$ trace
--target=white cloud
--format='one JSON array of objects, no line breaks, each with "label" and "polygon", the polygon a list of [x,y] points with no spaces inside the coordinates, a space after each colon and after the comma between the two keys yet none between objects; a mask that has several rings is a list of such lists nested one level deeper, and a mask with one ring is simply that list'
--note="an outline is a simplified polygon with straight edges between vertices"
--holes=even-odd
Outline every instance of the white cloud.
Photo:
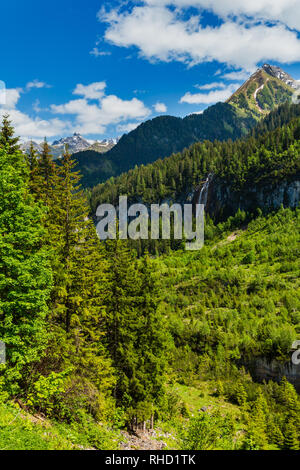
[{"label": "white cloud", "polygon": [[158,113],[166,113],[167,111],[167,107],[164,103],[158,102],[154,105],[155,112],[156,111]]},{"label": "white cloud", "polygon": [[181,98],[180,103],[197,104],[211,104],[222,101],[226,101],[238,88],[240,84],[231,84],[224,88],[216,90],[209,91],[208,93],[202,93],[192,94],[188,92]]},{"label": "white cloud", "polygon": [[172,5],[181,8],[185,8],[194,7],[200,9],[209,9],[222,18],[225,19],[231,16],[242,16],[253,17],[268,21],[279,21],[294,29],[299,29],[300,19],[299,0],[253,0],[249,1],[241,0],[160,0],[144,0],[136,3],[143,3],[152,6],[163,6]]},{"label": "white cloud", "polygon": [[[87,86],[77,85],[73,93],[85,97],[81,99],[73,100],[61,105],[52,105],[50,110],[54,113],[64,115],[75,115],[75,127],[83,134],[100,134],[104,133],[107,125],[114,124],[133,119],[142,119],[148,117],[151,112],[144,104],[144,103],[136,98],[129,100],[124,100],[114,95],[104,96],[105,82],[101,82],[91,84]],[[90,103],[89,100],[98,99],[98,103]]]},{"label": "white cloud", "polygon": [[6,89],[6,97],[5,104],[0,105],[0,119],[3,115],[8,114],[15,128],[15,133],[24,140],[31,139],[39,140],[45,137],[52,137],[70,130],[70,122],[62,121],[56,118],[45,120],[38,117],[33,118],[17,109],[17,105],[21,96],[22,89]]},{"label": "white cloud", "polygon": [[33,104],[32,106],[35,112],[38,113],[42,111],[42,108],[40,106],[40,100],[38,99],[36,99]]},{"label": "white cloud", "polygon": [[246,80],[249,78],[249,74],[247,71],[241,70],[243,71],[235,71],[224,74],[222,77],[223,78],[227,80],[231,80],[235,81]]},{"label": "white cloud", "polygon": [[[258,62],[265,61],[276,61],[284,63],[298,61],[300,56],[300,42],[295,31],[289,30],[286,25],[295,27],[300,24],[300,11],[297,0],[251,0],[251,2],[226,0],[174,0],[166,1],[150,0],[146,2],[139,1],[129,12],[115,9],[106,12],[103,8],[99,13],[99,19],[108,24],[105,34],[105,39],[109,42],[122,47],[137,47],[141,56],[150,60],[172,61],[177,60],[193,65],[206,61],[216,61],[227,64],[235,68],[252,71]],[[225,20],[219,25],[214,27],[208,26],[203,27],[201,23],[202,8],[209,8]],[[199,13],[187,19],[183,13],[182,8],[193,6],[199,8]],[[276,22],[271,24],[266,22],[268,19]],[[178,7],[170,9],[169,5]],[[251,18],[244,17],[249,14]]]},{"label": "white cloud", "polygon": [[195,85],[195,87],[201,90],[205,90],[220,89],[224,89],[228,86],[222,82],[212,82],[212,83],[201,85]]},{"label": "white cloud", "polygon": [[38,89],[47,88],[51,88],[51,86],[44,82],[40,81],[36,79],[37,80],[30,81],[32,82],[27,83],[26,88],[26,90],[30,91],[30,90],[35,88]]},{"label": "white cloud", "polygon": [[118,125],[117,128],[117,132],[121,134],[128,133],[136,129],[141,123],[142,122],[138,122],[136,123],[130,123],[123,125]]},{"label": "white cloud", "polygon": [[98,57],[109,56],[111,55],[111,52],[107,51],[101,51],[96,47],[95,47],[90,51],[90,55],[92,55],[98,58]]},{"label": "white cloud", "polygon": [[96,82],[86,86],[81,84],[78,84],[73,92],[74,96],[75,95],[83,96],[85,99],[98,100],[104,96],[104,91],[106,87],[106,82],[102,81],[103,82]]}]

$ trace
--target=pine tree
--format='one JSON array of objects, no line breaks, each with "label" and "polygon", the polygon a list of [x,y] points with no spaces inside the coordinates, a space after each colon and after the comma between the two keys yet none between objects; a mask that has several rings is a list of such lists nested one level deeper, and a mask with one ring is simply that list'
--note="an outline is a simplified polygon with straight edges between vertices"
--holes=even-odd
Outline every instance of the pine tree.
[{"label": "pine tree", "polygon": [[236,398],[238,403],[241,407],[246,408],[247,404],[247,398],[248,400],[247,394],[242,382],[240,380],[235,387],[235,392]]},{"label": "pine tree", "polygon": [[165,376],[169,352],[172,346],[172,340],[167,330],[163,315],[159,310],[160,294],[159,282],[148,254],[143,257],[139,271],[141,283],[139,287],[140,291],[139,296],[138,313],[141,325],[138,336],[139,337],[137,349],[140,362],[136,374],[136,379],[140,385],[140,389],[135,397],[135,401],[147,401],[153,404],[157,403],[164,393]]},{"label": "pine tree", "polygon": [[129,251],[126,240],[111,240],[106,242],[106,252],[110,263],[108,277],[109,285],[108,294],[106,302],[106,316],[105,320],[106,340],[106,345],[111,357],[117,373],[117,381],[114,391],[114,396],[118,404],[127,408],[134,404],[134,399],[131,386],[135,376],[136,370],[139,364],[139,359],[136,347],[138,340],[138,333],[140,325],[140,320],[137,308],[137,294],[140,282],[133,254]]},{"label": "pine tree", "polygon": [[34,202],[28,191],[28,174],[23,154],[17,151],[13,153],[10,147],[0,148],[0,317],[0,338],[6,343],[8,363],[4,373],[7,386],[11,394],[20,394],[20,384],[25,390],[31,378],[31,366],[42,356],[47,343],[45,320],[47,312],[47,301],[50,293],[52,282],[51,271],[47,258],[47,254],[43,245],[44,233],[41,210]]},{"label": "pine tree", "polygon": [[279,449],[283,449],[282,448],[284,444],[284,437],[279,426],[276,424],[274,424],[270,429],[268,434],[270,434],[272,441],[273,442],[277,445]]},{"label": "pine tree", "polygon": [[297,430],[292,420],[290,420],[287,424],[285,429],[284,436],[285,437],[284,442],[284,448],[288,450],[299,450],[300,448],[300,444],[298,435]]},{"label": "pine tree", "polygon": [[47,244],[53,272],[54,285],[51,294],[47,323],[50,339],[47,350],[47,355],[39,366],[43,374],[56,373],[66,373],[65,385],[69,392],[64,394],[64,402],[69,413],[76,413],[77,408],[87,407],[96,416],[103,414],[108,403],[106,399],[114,383],[113,371],[105,350],[103,341],[104,303],[107,288],[104,274],[106,265],[102,249],[94,225],[88,216],[89,212],[87,200],[79,185],[80,175],[74,170],[75,164],[67,150],[59,166],[53,162],[47,142],[45,140],[41,157],[38,161],[37,171],[32,171],[30,185],[36,200],[40,201],[46,209],[44,224],[48,231]]},{"label": "pine tree", "polygon": [[[51,232],[53,236],[49,241],[53,254],[52,259],[55,285],[52,294],[52,307],[49,319],[51,330],[55,332],[54,342],[55,346],[52,350],[52,357],[58,361],[65,368],[69,366],[73,368],[73,381],[78,382],[77,388],[82,388],[85,396],[81,398],[82,402],[86,401],[95,414],[99,413],[99,396],[106,396],[114,381],[110,362],[106,357],[102,338],[104,333],[104,299],[107,294],[107,285],[104,273],[106,266],[100,242],[97,236],[95,226],[88,216],[88,207],[86,198],[79,185],[80,175],[74,171],[75,164],[67,150],[63,157],[62,163],[58,171],[58,177],[48,196],[49,204],[48,208]],[[86,393],[87,388],[91,390],[90,394]]]},{"label": "pine tree", "polygon": [[35,149],[32,140],[30,143],[29,152],[27,156],[30,174],[30,177],[32,177],[32,173],[38,168],[38,160],[37,153]]},{"label": "pine tree", "polygon": [[1,127],[0,132],[0,148],[5,149],[8,153],[9,154],[13,155],[15,152],[20,150],[19,142],[19,138],[15,136],[14,128],[12,127],[11,122],[8,115],[4,115],[3,118]]},{"label": "pine tree", "polygon": [[248,434],[252,439],[255,444],[261,449],[265,449],[268,443],[266,431],[267,427],[267,423],[266,418],[268,414],[268,406],[264,396],[260,391],[258,396],[254,404],[251,415],[248,417],[250,418],[248,426]]},{"label": "pine tree", "polygon": [[45,139],[42,145],[42,151],[40,157],[37,162],[38,164],[36,169],[34,168],[31,172],[31,187],[32,191],[36,196],[40,200],[48,207],[51,203],[51,197],[53,200],[53,189],[57,184],[57,168],[53,160],[53,157],[46,139]]}]

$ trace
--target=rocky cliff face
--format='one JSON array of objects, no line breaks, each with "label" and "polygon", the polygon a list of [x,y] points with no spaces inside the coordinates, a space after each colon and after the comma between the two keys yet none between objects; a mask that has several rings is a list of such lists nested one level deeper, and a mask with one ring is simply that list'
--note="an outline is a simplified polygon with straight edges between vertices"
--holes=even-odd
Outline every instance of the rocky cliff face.
[{"label": "rocky cliff face", "polygon": [[236,191],[228,184],[220,179],[214,178],[210,184],[208,195],[206,210],[215,220],[224,220],[230,216],[235,214],[239,209],[254,213],[257,208],[260,208],[264,213],[273,210],[279,209],[282,205],[286,207],[296,208],[300,201],[300,175],[295,175],[291,178],[277,182],[269,181],[262,182],[246,187],[241,191]]},{"label": "rocky cliff face", "polygon": [[270,361],[265,358],[258,358],[246,364],[244,364],[251,374],[254,379],[260,382],[272,380],[274,382],[280,382],[284,375],[288,381],[294,385],[298,393],[300,393],[300,365],[296,365],[291,362],[281,363],[275,360]]}]

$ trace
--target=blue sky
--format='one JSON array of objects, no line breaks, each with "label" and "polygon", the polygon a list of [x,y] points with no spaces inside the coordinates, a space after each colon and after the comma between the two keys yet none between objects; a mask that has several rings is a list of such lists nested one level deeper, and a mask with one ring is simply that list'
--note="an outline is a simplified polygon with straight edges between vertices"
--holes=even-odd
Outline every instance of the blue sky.
[{"label": "blue sky", "polygon": [[0,113],[9,112],[19,134],[23,139],[32,138],[39,141],[45,136],[51,141],[78,131],[91,140],[120,135],[147,119],[163,114],[182,116],[199,111],[216,102],[225,100],[255,68],[265,62],[280,65],[296,79],[300,79],[300,40],[299,36],[300,12],[297,0],[195,0],[141,0],[130,2],[87,0],[53,0],[49,3],[38,0],[11,0],[1,5],[1,69],[0,78],[6,85],[6,105],[0,103]]}]

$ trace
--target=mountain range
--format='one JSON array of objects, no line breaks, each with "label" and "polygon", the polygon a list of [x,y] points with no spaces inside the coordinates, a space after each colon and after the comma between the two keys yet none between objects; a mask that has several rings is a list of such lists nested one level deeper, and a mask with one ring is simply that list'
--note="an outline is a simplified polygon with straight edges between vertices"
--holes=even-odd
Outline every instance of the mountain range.
[{"label": "mountain range", "polygon": [[[104,153],[112,149],[117,143],[119,139],[104,139],[100,141],[96,141],[92,144],[87,140],[82,137],[79,133],[74,133],[73,136],[65,137],[55,141],[50,145],[50,149],[54,159],[60,158],[62,156],[67,144],[70,153],[75,154],[81,151],[85,151],[89,150],[94,151],[98,153]],[[35,149],[39,154],[42,150],[42,145],[32,141],[32,143]],[[23,151],[28,152],[31,144],[30,140],[29,142],[23,143],[22,146]]]},{"label": "mountain range", "polygon": [[222,141],[230,139],[235,140],[246,135],[263,117],[283,103],[292,102],[300,83],[278,67],[266,64],[259,69],[224,103],[218,103],[208,108],[201,114],[193,114],[183,118],[168,116],[161,116],[145,122],[129,133],[123,136],[115,146],[100,158],[97,151],[90,149],[76,153],[75,158],[82,175],[82,184],[86,187],[92,187],[108,179],[119,175],[138,165],[147,164],[181,151],[196,142],[207,140],[213,141],[216,139]]}]

